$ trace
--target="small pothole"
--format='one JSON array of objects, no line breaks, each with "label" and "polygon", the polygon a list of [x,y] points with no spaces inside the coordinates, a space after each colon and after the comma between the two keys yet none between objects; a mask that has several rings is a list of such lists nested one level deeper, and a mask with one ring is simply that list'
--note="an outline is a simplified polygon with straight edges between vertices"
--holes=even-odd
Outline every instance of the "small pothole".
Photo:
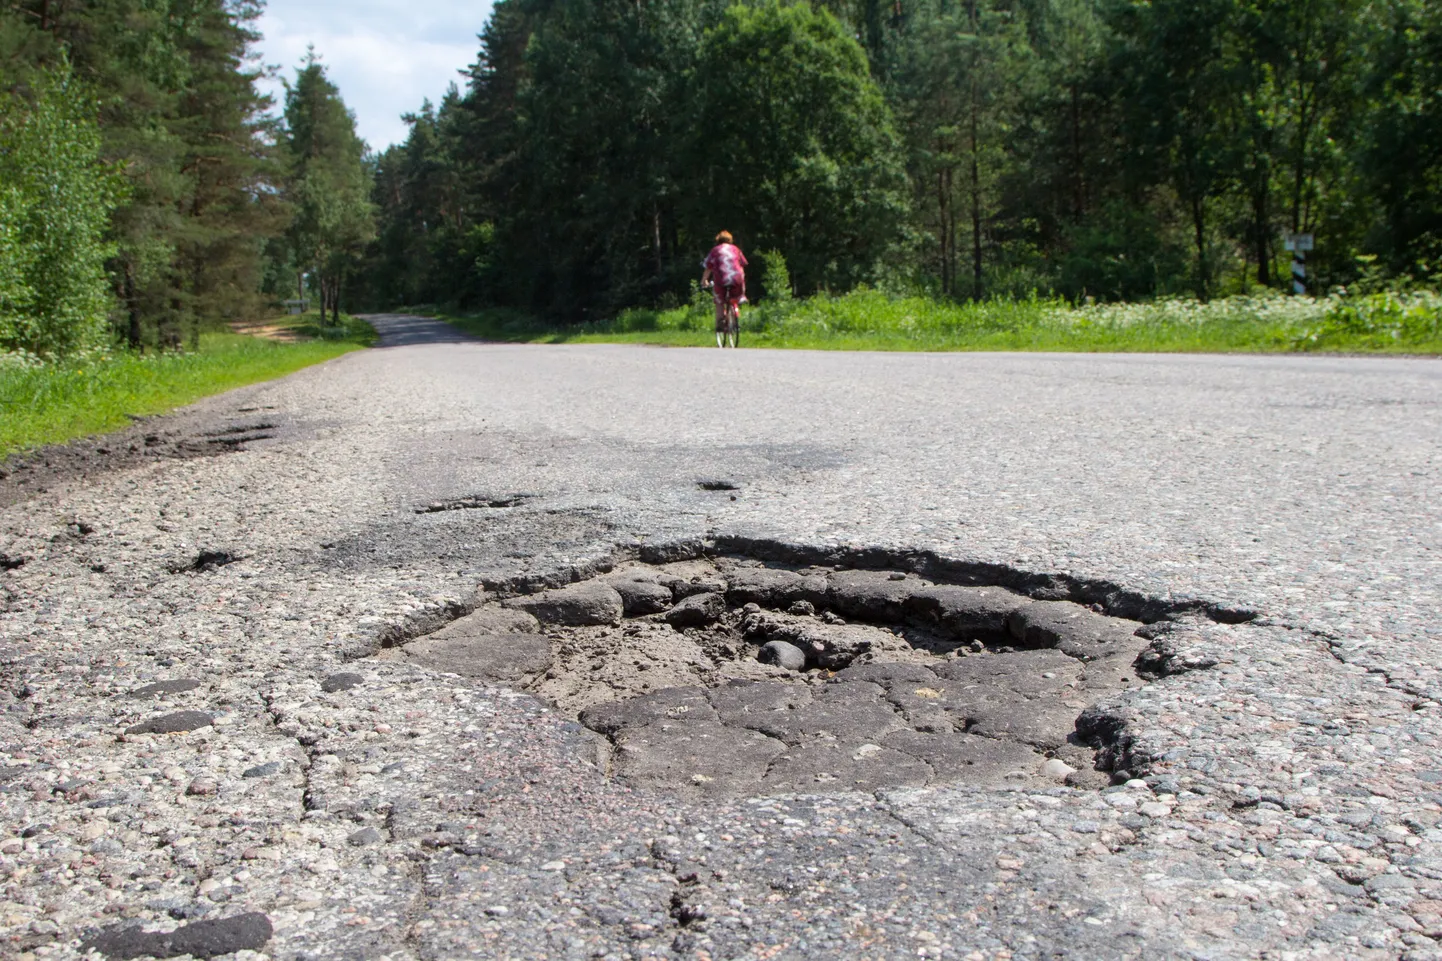
[{"label": "small pothole", "polygon": [[420,514],[440,513],[454,511],[485,509],[503,509],[517,506],[532,498],[529,494],[512,494],[502,496],[476,495],[441,501],[432,502],[415,508],[414,513]]},{"label": "small pothole", "polygon": [[190,561],[172,563],[168,567],[169,572],[173,574],[188,573],[207,573],[242,560],[244,556],[223,550],[202,550]]},{"label": "small pothole", "polygon": [[635,784],[709,796],[834,792],[929,784],[1105,786],[1113,775],[1099,770],[1097,749],[1111,727],[1077,720],[1095,702],[1161,675],[1211,666],[1163,644],[1165,633],[1070,600],[1039,599],[998,586],[943,584],[904,570],[769,566],[747,557],[702,557],[656,564],[632,562],[563,588],[520,594],[525,582],[502,586],[494,599],[444,627],[382,655],[531,692],[606,740],[609,773]]}]

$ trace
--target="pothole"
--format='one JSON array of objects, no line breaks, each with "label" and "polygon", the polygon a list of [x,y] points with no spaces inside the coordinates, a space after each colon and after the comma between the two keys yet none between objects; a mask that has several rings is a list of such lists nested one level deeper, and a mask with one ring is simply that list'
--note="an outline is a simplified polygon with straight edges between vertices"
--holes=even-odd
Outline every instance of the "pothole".
[{"label": "pothole", "polygon": [[475,495],[449,500],[433,502],[414,508],[414,512],[418,514],[440,513],[454,511],[485,509],[500,509],[518,506],[531,499],[532,495],[524,494],[512,494],[503,496]]},{"label": "pothole", "polygon": [[520,580],[498,585],[486,604],[435,631],[377,655],[529,691],[605,740],[607,772],[636,785],[707,796],[838,792],[930,784],[1104,786],[1117,776],[1120,728],[1106,718],[1081,717],[1095,703],[1160,675],[1211,666],[1165,643],[1165,628],[1104,613],[1098,605],[1034,597],[999,586],[946,583],[901,570],[769,565],[748,557],[720,556],[651,563],[632,561],[563,588],[524,592],[541,586]]},{"label": "pothole", "polygon": [[194,558],[187,561],[179,561],[168,565],[169,572],[173,574],[190,573],[208,573],[237,562],[245,558],[240,555],[224,550],[210,550],[206,549],[200,551]]}]

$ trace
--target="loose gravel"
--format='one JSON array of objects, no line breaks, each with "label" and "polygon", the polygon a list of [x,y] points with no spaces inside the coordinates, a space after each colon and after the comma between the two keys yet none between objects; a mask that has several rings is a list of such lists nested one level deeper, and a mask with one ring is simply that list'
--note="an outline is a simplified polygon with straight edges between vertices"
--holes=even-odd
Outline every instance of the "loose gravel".
[{"label": "loose gravel", "polygon": [[[465,957],[1442,958],[1442,769],[1437,765],[1442,563],[1439,367],[1420,361],[1307,358],[900,356],[423,344],[426,324],[410,320],[405,349],[371,351],[210,400],[150,428],[198,438],[265,414],[277,433],[218,455],[99,464],[81,477],[58,472],[0,512],[0,953],[19,958],[118,957],[135,950],[232,950],[235,958]],[[1072,720],[1108,787],[1041,781],[1094,770],[1060,753],[1019,785],[940,783],[705,795],[608,775],[603,740],[555,694],[427,666],[405,650],[495,602],[598,579],[636,563],[658,567],[712,557],[745,557],[797,576],[753,585],[751,599],[699,581],[693,597],[722,595],[727,618],[757,603],[782,642],[812,658],[803,626],[879,627],[826,604],[807,568],[889,571],[951,589],[994,585],[1038,603],[1090,608],[1144,625],[1136,682],[1079,710]],[[621,621],[565,628],[585,633],[664,623],[677,638],[706,628],[668,623],[657,592],[615,586]],[[495,632],[529,636],[531,611],[500,605]],[[998,638],[977,637],[984,651],[942,661],[964,666],[1007,657]],[[1021,641],[1040,645],[1066,622],[1038,617]],[[165,733],[179,714],[211,722]]]}]

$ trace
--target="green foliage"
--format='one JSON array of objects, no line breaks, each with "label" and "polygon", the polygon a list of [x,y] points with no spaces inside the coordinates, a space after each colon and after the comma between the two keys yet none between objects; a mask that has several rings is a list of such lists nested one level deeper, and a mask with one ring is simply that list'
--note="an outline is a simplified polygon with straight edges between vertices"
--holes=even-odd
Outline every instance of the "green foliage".
[{"label": "green foliage", "polygon": [[759,251],[750,258],[751,265],[760,267],[760,292],[767,300],[789,300],[793,298],[793,287],[786,259],[780,251],[772,249]]},{"label": "green foliage", "polygon": [[1374,67],[1363,80],[1371,110],[1357,126],[1357,137],[1364,145],[1360,172],[1377,201],[1380,213],[1368,245],[1395,271],[1410,272],[1421,262],[1442,259],[1442,5],[1426,0],[1395,0],[1377,4],[1372,13],[1376,25],[1369,45]]},{"label": "green foliage", "polygon": [[24,90],[0,93],[0,350],[23,351],[45,357],[63,356],[102,343],[110,298],[104,264],[113,249],[104,241],[110,215],[123,195],[119,175],[99,159],[101,140],[91,99],[83,93],[66,64],[57,68],[32,72]]},{"label": "green foliage", "polygon": [[695,61],[702,25],[714,5],[696,0],[558,0],[550,5],[523,4],[540,10],[522,62],[523,78],[514,99],[514,160],[507,165],[496,223],[498,249],[497,277],[506,301],[576,320],[678,289],[684,278],[696,273],[698,235],[680,215],[680,203],[689,194],[693,171],[679,163],[698,120],[685,108],[686,78]]},{"label": "green foliage", "polygon": [[133,346],[177,347],[188,339],[193,344],[202,327],[213,327],[256,306],[264,239],[280,230],[268,169],[272,124],[263,114],[269,102],[254,89],[261,70],[248,60],[260,7],[258,0],[89,0],[83,3],[56,3],[51,0],[17,0],[0,12],[0,81],[10,89],[32,70],[55,69],[66,62],[97,101],[101,157],[122,171],[127,188],[108,220],[108,237],[114,247],[107,268],[118,311],[114,318],[119,333]]},{"label": "green foliage", "polygon": [[775,0],[754,7],[732,6],[706,34],[697,59],[688,196],[700,202],[688,217],[704,233],[707,223],[732,230],[742,245],[774,247],[784,254],[797,290],[846,289],[873,276],[878,264],[896,251],[906,213],[905,176],[898,139],[882,92],[871,79],[865,53],[835,18],[804,3],[785,5]]}]

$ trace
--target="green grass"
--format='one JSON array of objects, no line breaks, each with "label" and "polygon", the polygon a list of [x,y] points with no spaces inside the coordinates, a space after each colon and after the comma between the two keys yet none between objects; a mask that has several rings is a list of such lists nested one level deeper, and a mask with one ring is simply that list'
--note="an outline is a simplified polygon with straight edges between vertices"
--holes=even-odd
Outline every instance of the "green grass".
[{"label": "green grass", "polygon": [[288,344],[233,334],[205,334],[197,352],[140,355],[126,351],[43,365],[22,363],[18,358],[0,354],[0,457],[35,446],[59,443],[81,436],[124,428],[133,417],[160,413],[236,387],[276,378],[359,348],[374,340],[375,334],[368,324],[343,318],[345,335],[332,332],[326,338]]},{"label": "green grass", "polygon": [[[1063,301],[1037,298],[958,304],[863,290],[842,296],[764,303],[742,311],[742,343],[749,347],[844,350],[1138,352],[1316,352],[1442,354],[1442,296],[1434,292],[1384,293],[1316,299],[1274,295],[1226,298],[1205,304],[1184,300],[1074,307]],[[539,343],[629,343],[680,346],[715,345],[710,304],[698,298],[690,305],[670,310],[630,310],[608,320],[581,326],[550,325],[516,312],[493,310],[465,316],[437,315],[475,334],[490,340]]]}]

